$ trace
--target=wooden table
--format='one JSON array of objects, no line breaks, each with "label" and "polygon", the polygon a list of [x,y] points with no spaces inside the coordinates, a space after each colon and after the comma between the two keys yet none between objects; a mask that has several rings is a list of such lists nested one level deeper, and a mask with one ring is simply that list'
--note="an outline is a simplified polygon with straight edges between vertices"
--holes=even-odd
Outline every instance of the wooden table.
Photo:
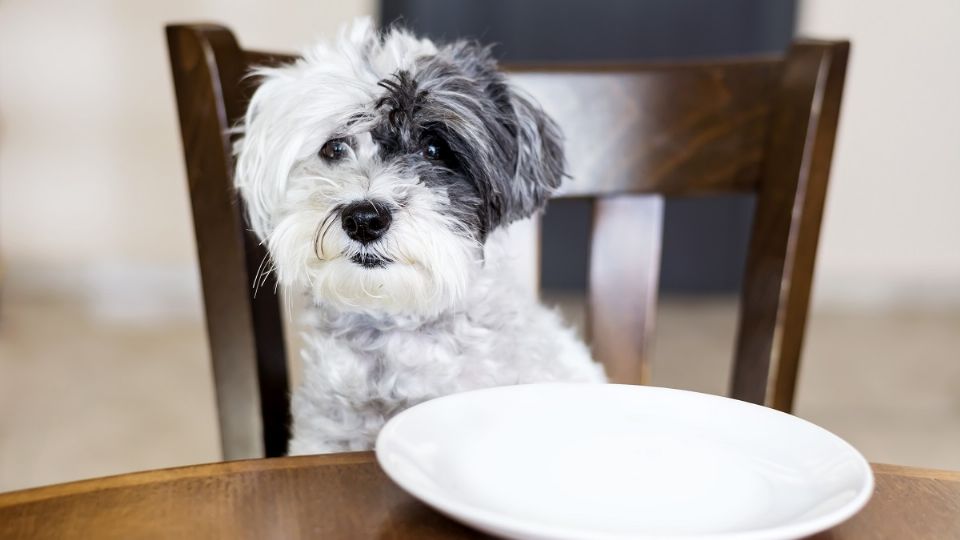
[{"label": "wooden table", "polygon": [[[0,494],[0,539],[41,538],[61,539],[208,538],[260,538],[387,539],[478,538],[483,535],[447,519],[405,494],[382,473],[370,452],[230,462],[138,473]],[[960,539],[960,473],[875,465],[876,491],[867,508],[846,523],[816,537],[820,539],[907,538]]]}]

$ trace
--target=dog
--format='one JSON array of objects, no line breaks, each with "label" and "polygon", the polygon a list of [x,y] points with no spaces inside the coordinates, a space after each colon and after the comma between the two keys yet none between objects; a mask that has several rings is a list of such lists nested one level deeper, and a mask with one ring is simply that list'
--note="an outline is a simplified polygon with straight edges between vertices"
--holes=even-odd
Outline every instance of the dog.
[{"label": "dog", "polygon": [[261,81],[237,130],[235,184],[244,202],[250,226],[266,246],[278,284],[285,290],[306,293],[309,306],[304,317],[304,383],[293,393],[291,455],[371,449],[381,426],[396,413],[425,400],[470,389],[545,381],[605,382],[603,367],[592,361],[587,347],[549,310],[521,290],[500,252],[506,226],[540,212],[565,175],[560,129],[533,100],[514,89],[500,72],[490,49],[465,40],[439,46],[397,27],[379,33],[367,19],[344,28],[335,42],[316,45],[291,64],[256,69],[250,74]]}]

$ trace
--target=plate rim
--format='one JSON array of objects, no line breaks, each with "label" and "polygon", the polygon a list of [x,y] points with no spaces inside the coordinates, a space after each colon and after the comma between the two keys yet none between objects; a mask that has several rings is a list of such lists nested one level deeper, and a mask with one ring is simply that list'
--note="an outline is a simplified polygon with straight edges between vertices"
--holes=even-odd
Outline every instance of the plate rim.
[{"label": "plate rim", "polygon": [[642,540],[667,537],[679,540],[751,540],[799,538],[821,532],[845,521],[864,508],[872,496],[875,488],[875,478],[869,463],[859,451],[844,439],[817,424],[788,413],[742,400],[700,392],[656,386],[603,383],[598,385],[629,388],[633,391],[693,395],[703,398],[735,402],[740,406],[763,409],[765,413],[789,418],[791,422],[799,422],[840,443],[855,459],[864,476],[864,484],[855,497],[844,505],[824,515],[790,524],[751,530],[726,532],[667,535],[659,534],[655,536],[604,532],[581,528],[560,527],[525,519],[517,519],[461,500],[442,490],[425,487],[405,474],[391,463],[384,449],[403,418],[430,404],[435,408],[436,402],[458,399],[468,399],[470,395],[530,386],[595,386],[599,383],[579,383],[550,382],[498,386],[460,392],[425,401],[398,413],[384,425],[377,437],[374,450],[377,462],[386,475],[402,489],[429,506],[455,520],[481,530],[498,534],[520,535],[526,538],[539,538],[557,540],[575,540],[588,536],[597,540],[624,540],[628,538]]}]

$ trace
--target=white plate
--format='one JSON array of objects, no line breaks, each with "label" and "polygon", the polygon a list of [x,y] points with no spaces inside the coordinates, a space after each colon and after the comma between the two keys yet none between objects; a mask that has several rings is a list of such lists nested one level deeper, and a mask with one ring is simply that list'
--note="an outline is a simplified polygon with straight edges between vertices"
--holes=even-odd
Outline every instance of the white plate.
[{"label": "white plate", "polygon": [[384,471],[405,490],[446,515],[495,535],[514,538],[563,539],[682,538],[741,540],[796,538],[812,534],[842,522],[866,505],[875,484],[868,463],[854,448],[828,431],[789,414],[735,400],[692,392],[640,386],[575,384],[536,384],[487,389],[453,395],[423,403],[397,415],[382,429],[376,444],[377,457]]}]

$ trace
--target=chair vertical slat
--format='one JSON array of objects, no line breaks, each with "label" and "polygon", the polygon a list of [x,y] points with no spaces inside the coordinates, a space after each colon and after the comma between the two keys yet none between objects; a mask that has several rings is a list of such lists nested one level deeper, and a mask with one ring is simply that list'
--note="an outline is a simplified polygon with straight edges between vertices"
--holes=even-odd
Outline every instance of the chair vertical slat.
[{"label": "chair vertical slat", "polygon": [[594,200],[594,217],[591,245],[588,296],[588,328],[594,357],[604,365],[611,383],[644,384],[649,380],[649,365],[659,278],[663,215],[663,197],[654,195],[624,195],[614,198],[598,198]]},{"label": "chair vertical slat", "polygon": [[232,148],[227,128],[243,113],[244,99],[240,82],[245,68],[242,51],[229,31],[221,27],[206,25],[172,26],[166,28],[178,105],[203,288],[205,311],[212,359],[223,455],[227,460],[285,454],[288,428],[287,377],[278,302],[269,283],[264,287],[268,293],[253,297],[253,282],[264,252],[244,225],[241,207],[234,193]]},{"label": "chair vertical slat", "polygon": [[797,42],[787,54],[782,70],[780,87],[775,100],[743,287],[731,393],[734,398],[773,406],[788,412],[792,409],[795,384],[807,314],[814,263],[844,80],[849,43]]}]

